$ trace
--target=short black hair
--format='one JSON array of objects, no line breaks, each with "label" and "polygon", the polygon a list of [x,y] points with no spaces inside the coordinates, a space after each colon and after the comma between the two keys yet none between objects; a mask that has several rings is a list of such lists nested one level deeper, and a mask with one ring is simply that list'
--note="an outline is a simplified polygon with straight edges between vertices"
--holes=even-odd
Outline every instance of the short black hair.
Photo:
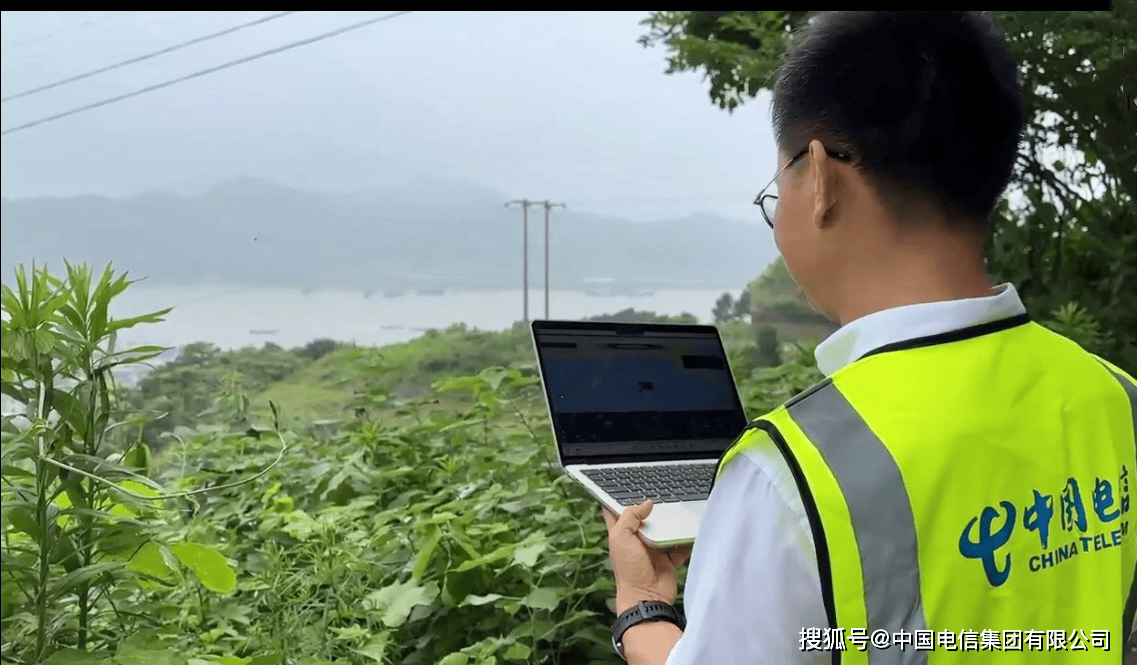
[{"label": "short black hair", "polygon": [[977,12],[887,12],[834,12],[817,14],[796,38],[776,75],[772,105],[774,131],[779,148],[792,155],[816,138],[828,149],[848,152],[886,204],[902,207],[916,199],[937,205],[943,210],[986,222],[1011,177],[1024,124],[1024,109],[1019,68],[1009,53],[1002,34],[986,14]]}]

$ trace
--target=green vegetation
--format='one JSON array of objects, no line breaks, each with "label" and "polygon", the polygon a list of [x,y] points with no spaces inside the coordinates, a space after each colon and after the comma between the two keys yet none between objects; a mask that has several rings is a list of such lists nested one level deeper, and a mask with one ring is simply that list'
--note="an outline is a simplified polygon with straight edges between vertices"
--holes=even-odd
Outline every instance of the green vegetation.
[{"label": "green vegetation", "polygon": [[[3,658],[5,662],[272,665],[276,663],[610,663],[608,625],[614,588],[606,564],[603,527],[594,501],[556,472],[551,438],[525,327],[490,333],[457,326],[377,350],[320,340],[292,351],[273,346],[226,351],[196,343],[145,376],[135,388],[116,388],[109,372],[118,365],[154,359],[162,348],[114,349],[114,336],[123,329],[160,320],[165,311],[126,321],[108,317],[109,302],[130,283],[109,270],[94,284],[86,268],[71,269],[63,280],[35,267],[3,292],[3,392],[30,409],[3,420]],[[735,320],[721,327],[750,414],[762,412],[819,379],[807,347],[788,346],[789,362],[773,369],[754,361],[754,330]],[[631,310],[599,318],[625,321],[694,320]]]},{"label": "green vegetation", "polygon": [[[1016,183],[991,222],[994,232],[987,249],[988,267],[995,280],[1015,283],[1030,313],[1067,332],[1074,327],[1087,349],[1114,359],[1124,367],[1137,368],[1137,199],[1137,104],[1133,90],[1133,64],[1137,48],[1137,0],[1117,0],[1107,12],[991,12],[993,18],[1005,33],[1013,56],[1023,67],[1027,125],[1016,169]],[[766,88],[795,30],[806,23],[810,12],[701,11],[652,11],[640,43],[665,47],[669,73],[699,71],[707,76],[711,101],[725,110],[733,110]],[[767,301],[757,293],[751,292],[756,307]],[[784,285],[785,274],[771,283]]]},{"label": "green vegetation", "polygon": [[3,537],[0,615],[4,662],[90,663],[98,652],[114,653],[121,664],[174,657],[161,640],[163,627],[207,616],[214,595],[234,592],[235,576],[217,544],[194,540],[176,507],[193,501],[190,493],[166,494],[152,478],[154,467],[149,448],[127,434],[133,419],[120,419],[110,388],[113,368],[154,358],[161,348],[115,349],[117,332],[160,319],[165,311],[122,321],[108,317],[109,302],[129,286],[108,269],[96,282],[88,269],[68,267],[67,280],[56,279],[43,270],[16,271],[17,289],[3,288],[2,359],[3,393],[26,407],[24,415],[4,415],[2,433],[2,511]]}]

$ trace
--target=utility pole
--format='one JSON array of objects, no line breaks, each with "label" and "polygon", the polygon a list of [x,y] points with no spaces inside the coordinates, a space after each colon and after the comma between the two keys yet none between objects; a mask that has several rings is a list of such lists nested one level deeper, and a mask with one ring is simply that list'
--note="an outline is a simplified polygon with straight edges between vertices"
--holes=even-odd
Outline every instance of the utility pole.
[{"label": "utility pole", "polygon": [[545,213],[544,218],[544,301],[544,317],[547,321],[549,317],[549,218],[551,208],[556,207],[566,208],[565,204],[561,203],[550,203],[547,199],[543,203]]},{"label": "utility pole", "polygon": [[512,201],[505,204],[507,208],[512,205],[521,205],[523,212],[523,304],[524,320],[527,326],[529,324],[528,287],[528,225],[527,216],[528,210],[531,205],[537,205],[537,202],[532,202],[526,199]]}]

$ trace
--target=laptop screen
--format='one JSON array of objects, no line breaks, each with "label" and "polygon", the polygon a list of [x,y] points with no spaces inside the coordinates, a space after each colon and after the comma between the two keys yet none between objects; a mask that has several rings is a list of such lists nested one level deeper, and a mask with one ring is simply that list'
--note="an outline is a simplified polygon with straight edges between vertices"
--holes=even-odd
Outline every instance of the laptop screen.
[{"label": "laptop screen", "polygon": [[655,459],[691,459],[717,456],[733,442],[747,423],[717,329],[712,326],[534,321],[534,339],[562,463],[598,463],[624,461],[645,457]]}]

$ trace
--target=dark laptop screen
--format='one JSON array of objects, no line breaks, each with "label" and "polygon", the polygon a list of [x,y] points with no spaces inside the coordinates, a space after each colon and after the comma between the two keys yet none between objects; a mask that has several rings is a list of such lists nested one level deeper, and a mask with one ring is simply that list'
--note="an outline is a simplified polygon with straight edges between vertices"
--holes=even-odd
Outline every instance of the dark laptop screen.
[{"label": "dark laptop screen", "polygon": [[678,459],[711,456],[726,449],[747,424],[716,328],[709,326],[679,325],[644,325],[534,321],[534,336],[554,426],[563,461],[596,463],[603,458],[632,458],[644,455],[661,459]]}]

